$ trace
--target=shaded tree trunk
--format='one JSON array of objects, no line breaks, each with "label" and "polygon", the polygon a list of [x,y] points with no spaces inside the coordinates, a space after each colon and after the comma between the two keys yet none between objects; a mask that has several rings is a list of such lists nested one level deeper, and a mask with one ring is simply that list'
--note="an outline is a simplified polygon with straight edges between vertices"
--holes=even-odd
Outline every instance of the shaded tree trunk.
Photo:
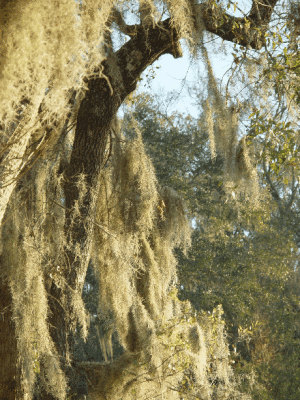
[{"label": "shaded tree trunk", "polygon": [[[67,222],[66,231],[69,236],[69,240],[75,243],[80,243],[84,247],[89,247],[90,243],[86,243],[89,233],[92,228],[92,220],[95,205],[93,199],[93,191],[97,191],[97,183],[100,170],[106,161],[104,153],[110,136],[112,126],[119,108],[127,96],[136,89],[138,79],[144,70],[162,55],[168,53],[177,58],[182,56],[181,50],[176,31],[170,25],[170,18],[161,23],[161,27],[149,29],[147,39],[143,28],[139,25],[136,35],[118,51],[114,54],[108,56],[107,60],[103,63],[105,78],[90,79],[87,83],[88,89],[79,109],[73,149],[69,166],[65,173],[66,182],[65,191],[67,214]],[[73,266],[68,275],[68,281],[72,288],[81,291],[82,289],[88,264],[88,256],[84,265],[74,265],[74,254],[69,254],[69,265]],[[80,215],[73,229],[69,227],[72,216],[72,208],[80,195],[77,185],[77,178],[82,173],[86,176],[87,190],[80,211]],[[90,253],[87,248],[86,254]],[[146,38],[148,43],[146,47]]]},{"label": "shaded tree trunk", "polygon": [[3,280],[1,280],[0,301],[0,308],[1,312],[0,315],[0,398],[4,400],[15,400],[18,386],[18,378],[19,374],[17,368],[17,360],[18,356],[17,347],[17,343],[11,309],[12,299],[8,284]]}]

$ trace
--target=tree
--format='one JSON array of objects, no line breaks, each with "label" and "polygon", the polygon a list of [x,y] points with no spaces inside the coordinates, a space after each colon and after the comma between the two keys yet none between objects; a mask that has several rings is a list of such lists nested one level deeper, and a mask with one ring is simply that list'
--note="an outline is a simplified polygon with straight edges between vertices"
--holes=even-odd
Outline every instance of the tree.
[{"label": "tree", "polygon": [[[163,54],[171,54],[175,59],[182,54],[179,39],[186,39],[193,56],[199,48],[207,55],[202,39],[204,31],[257,50],[261,49],[276,1],[254,3],[245,20],[224,12],[224,5],[211,2],[196,4],[189,1],[165,3],[170,17],[164,20],[156,2],[140,2],[136,11],[134,5],[126,10],[126,3],[108,2],[100,5],[91,1],[76,2],[70,1],[58,2],[13,0],[0,2],[1,46],[0,65],[1,104],[0,109],[1,133],[1,185],[0,189],[1,253],[1,299],[0,353],[2,362],[0,368],[0,397],[4,399],[32,397],[35,387],[35,378],[38,373],[44,391],[43,398],[65,398],[67,389],[66,375],[70,380],[76,368],[70,356],[74,349],[74,335],[78,321],[83,337],[87,337],[87,323],[82,300],[82,292],[90,258],[97,266],[103,291],[101,305],[105,312],[113,311],[120,340],[127,351],[114,365],[86,368],[91,383],[95,381],[93,376],[97,371],[98,388],[94,388],[94,395],[104,396],[109,384],[118,396],[117,381],[129,365],[134,369],[142,352],[152,367],[157,365],[149,352],[157,338],[155,323],[160,311],[171,308],[170,287],[175,275],[175,261],[171,250],[188,236],[183,204],[173,192],[158,189],[152,168],[139,139],[128,145],[124,144],[116,126],[116,113],[127,96],[134,91],[142,72]],[[111,45],[111,27],[130,37],[117,52]],[[204,349],[200,329],[196,324],[187,331],[196,337],[192,358]],[[230,124],[211,75],[211,85],[221,118]],[[225,139],[226,129],[215,140],[228,160],[232,157]],[[131,10],[139,17],[139,23],[132,25],[125,24],[124,17]],[[128,253],[127,268],[122,262],[118,242]],[[203,366],[194,362],[199,382],[203,379]],[[155,257],[161,257],[168,267],[162,270],[155,261]],[[113,377],[115,385],[105,379],[109,374]],[[130,387],[128,374],[123,389]],[[181,317],[179,305],[173,316]]]},{"label": "tree", "polygon": [[[143,133],[144,142],[153,161],[160,184],[168,185],[181,192],[192,210],[193,226],[192,244],[188,252],[188,257],[178,253],[178,274],[180,285],[179,298],[184,300],[188,299],[197,310],[210,311],[221,303],[225,312],[224,320],[230,346],[233,351],[231,355],[235,371],[237,375],[255,371],[258,383],[250,388],[244,379],[244,389],[256,398],[274,399],[279,394],[291,398],[297,398],[299,385],[296,377],[298,373],[297,360],[298,354],[295,335],[299,323],[298,310],[299,292],[296,288],[297,276],[294,269],[298,259],[296,252],[290,250],[294,246],[292,233],[287,222],[283,229],[281,219],[277,212],[277,204],[260,181],[260,193],[261,199],[255,207],[243,197],[242,202],[232,196],[228,196],[220,184],[224,178],[220,157],[212,163],[208,141],[208,134],[202,114],[197,121],[189,116],[184,118],[178,114],[166,115],[161,104],[152,96],[141,94],[134,98],[133,114],[125,113],[124,121],[124,130],[126,137],[134,136],[131,121],[132,117],[137,121]],[[193,150],[188,150],[192,142]]]}]

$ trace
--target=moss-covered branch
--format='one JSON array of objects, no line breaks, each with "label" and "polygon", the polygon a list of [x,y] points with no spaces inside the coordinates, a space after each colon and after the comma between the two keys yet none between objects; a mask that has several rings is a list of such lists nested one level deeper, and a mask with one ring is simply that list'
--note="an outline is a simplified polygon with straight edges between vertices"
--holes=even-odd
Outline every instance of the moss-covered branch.
[{"label": "moss-covered branch", "polygon": [[262,47],[264,39],[264,35],[269,26],[272,13],[277,3],[277,0],[262,0],[260,1],[253,1],[251,9],[247,16],[243,17],[235,17],[225,12],[221,7],[210,1],[206,3],[198,5],[201,13],[206,30],[217,35],[224,40],[238,43],[243,46],[250,46],[254,49],[258,50]]}]

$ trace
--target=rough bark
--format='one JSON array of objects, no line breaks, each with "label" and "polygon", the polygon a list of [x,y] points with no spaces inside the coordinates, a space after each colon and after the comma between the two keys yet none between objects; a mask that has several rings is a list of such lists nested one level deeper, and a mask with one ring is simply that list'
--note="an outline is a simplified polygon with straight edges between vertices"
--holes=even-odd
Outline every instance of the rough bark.
[{"label": "rough bark", "polygon": [[5,281],[1,279],[0,284],[0,398],[4,400],[15,400],[18,384],[17,358],[18,357],[17,348],[17,343],[14,326],[12,318],[11,304],[12,300],[9,287]]},{"label": "rough bark", "polygon": [[[264,35],[268,29],[273,10],[279,0],[262,0],[257,2],[253,1],[250,12],[244,17],[235,17],[223,12],[222,6],[216,6],[213,2],[208,2],[197,6],[202,9],[204,25],[206,30],[220,37],[224,40],[232,42],[236,42],[242,46],[248,46],[259,51],[265,42]],[[248,21],[248,28],[246,23]]]}]

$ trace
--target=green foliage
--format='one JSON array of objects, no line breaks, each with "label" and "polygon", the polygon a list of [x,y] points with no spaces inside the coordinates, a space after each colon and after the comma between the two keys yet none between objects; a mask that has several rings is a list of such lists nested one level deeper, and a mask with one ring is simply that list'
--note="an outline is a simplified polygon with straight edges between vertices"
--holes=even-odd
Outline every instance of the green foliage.
[{"label": "green foliage", "polygon": [[[206,162],[212,165],[209,154],[207,150],[207,136],[199,136],[197,122],[189,116],[185,118],[179,113],[168,116],[161,110],[162,106],[155,100],[154,96],[147,94],[136,95],[134,106],[131,111],[133,116],[137,121],[141,129],[146,149],[154,165],[158,181],[163,185],[171,187],[184,198],[190,211],[194,212],[196,207],[195,198],[193,191],[193,183],[197,176],[206,166],[202,159],[198,155],[205,154]],[[126,137],[131,139],[135,136],[135,132],[131,125],[129,114],[127,108],[125,115],[122,128]]]},{"label": "green foliage", "polygon": [[[294,269],[298,258],[296,252],[290,249],[295,247],[293,233],[278,217],[278,207],[268,192],[261,188],[261,201],[257,207],[246,201],[237,201],[233,194],[230,198],[222,189],[223,172],[221,159],[211,161],[207,134],[201,124],[202,119],[195,121],[189,117],[183,118],[179,115],[170,117],[163,113],[162,108],[149,96],[138,95],[132,112],[142,128],[144,142],[154,164],[159,182],[172,186],[181,192],[190,208],[193,225],[192,245],[186,257],[178,251],[178,271],[180,286],[179,296],[183,300],[188,299],[198,311],[205,310],[206,314],[222,303],[231,352],[231,362],[238,376],[248,375],[248,379],[241,379],[241,388],[256,399],[298,398],[297,360],[300,352],[294,335],[300,322],[299,315],[299,292],[295,285],[296,274]],[[255,118],[258,134],[250,139],[254,139],[273,127],[281,143],[277,147],[270,141],[268,145],[269,152],[276,166],[281,169],[279,156],[289,158],[290,163],[296,162],[287,152],[297,152],[289,125],[272,120],[267,127],[257,111]],[[124,123],[126,137],[134,134],[125,116]],[[256,385],[250,380],[251,374],[256,375]]]},{"label": "green foliage", "polygon": [[286,167],[296,167],[297,172],[299,168],[299,164],[300,144],[298,140],[299,131],[291,128],[291,122],[280,121],[278,118],[274,119],[261,114],[261,111],[256,109],[249,117],[251,119],[250,132],[247,136],[247,144],[251,145],[255,139],[255,145],[260,145],[260,162],[268,163],[272,172],[276,175],[277,181],[280,176],[284,183],[288,183],[288,180],[283,172],[286,171]]}]

